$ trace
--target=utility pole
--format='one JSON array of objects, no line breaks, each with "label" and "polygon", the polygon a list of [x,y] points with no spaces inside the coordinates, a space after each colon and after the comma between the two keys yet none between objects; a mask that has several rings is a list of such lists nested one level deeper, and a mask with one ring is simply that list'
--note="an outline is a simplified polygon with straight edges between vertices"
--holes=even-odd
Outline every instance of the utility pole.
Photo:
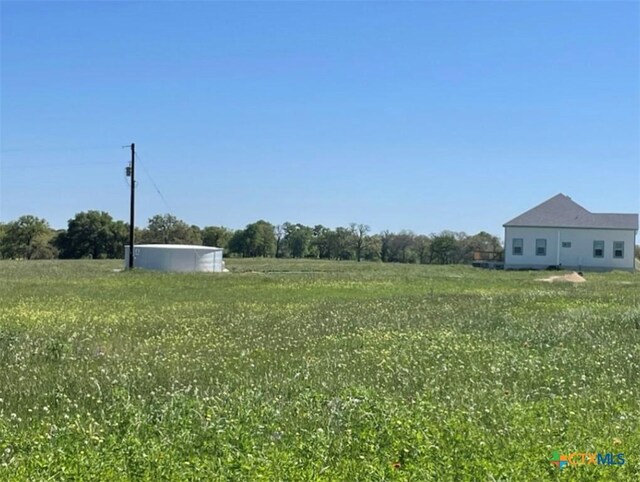
[{"label": "utility pole", "polygon": [[131,189],[130,200],[130,216],[129,239],[129,258],[128,265],[129,269],[133,269],[134,265],[134,229],[135,195],[135,145],[133,142],[130,147],[131,149],[131,163],[129,171],[131,180],[130,185]]}]

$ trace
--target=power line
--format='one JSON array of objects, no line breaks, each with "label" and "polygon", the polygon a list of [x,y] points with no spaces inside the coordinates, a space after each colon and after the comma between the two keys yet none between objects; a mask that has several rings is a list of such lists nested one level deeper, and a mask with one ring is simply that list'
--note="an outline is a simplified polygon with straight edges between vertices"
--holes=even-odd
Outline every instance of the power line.
[{"label": "power line", "polygon": [[169,204],[156,183],[148,170],[145,165],[145,162],[142,161],[137,151],[135,155],[138,161],[140,161],[140,165],[148,178],[167,209],[169,213],[173,213],[173,210]]},{"label": "power line", "polygon": [[[113,165],[119,162],[114,156],[114,161],[80,161],[62,162],[58,161],[51,163],[22,163],[8,162],[4,160],[0,160],[0,169],[4,170],[40,169],[85,166]],[[6,148],[0,149],[1,153],[17,153],[54,152],[69,153],[102,150],[100,151],[120,150],[120,147],[110,146],[82,146],[80,147],[28,147]]]},{"label": "power line", "polygon": [[[150,173],[145,166],[145,163],[141,161],[137,151],[134,152],[135,158],[139,161],[139,165],[140,165],[164,204],[169,214],[175,216],[173,210],[162,193],[160,189],[154,180]],[[193,248],[193,251],[196,255],[195,245]]]},{"label": "power line", "polygon": [[116,165],[119,161],[115,160],[113,161],[84,161],[60,163],[46,164],[16,164],[10,163],[0,162],[0,169],[5,170],[35,168],[41,169],[66,167],[89,166],[96,165],[94,166],[105,165]]},{"label": "power line", "polygon": [[2,148],[1,147],[0,152],[4,153],[17,152],[75,152],[91,150],[113,150],[120,149],[122,146],[91,146],[69,147],[71,146],[63,147],[55,147],[47,146],[37,147],[24,147]]}]

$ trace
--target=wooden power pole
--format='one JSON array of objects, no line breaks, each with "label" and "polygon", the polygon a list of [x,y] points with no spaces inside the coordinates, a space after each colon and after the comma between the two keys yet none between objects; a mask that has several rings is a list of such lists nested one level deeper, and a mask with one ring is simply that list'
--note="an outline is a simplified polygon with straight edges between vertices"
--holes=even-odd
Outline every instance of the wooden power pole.
[{"label": "wooden power pole", "polygon": [[130,185],[131,189],[130,200],[130,215],[129,238],[129,256],[128,265],[129,269],[133,269],[134,265],[134,235],[135,191],[135,145],[133,142],[130,147],[131,149],[131,163],[129,173],[131,180]]}]

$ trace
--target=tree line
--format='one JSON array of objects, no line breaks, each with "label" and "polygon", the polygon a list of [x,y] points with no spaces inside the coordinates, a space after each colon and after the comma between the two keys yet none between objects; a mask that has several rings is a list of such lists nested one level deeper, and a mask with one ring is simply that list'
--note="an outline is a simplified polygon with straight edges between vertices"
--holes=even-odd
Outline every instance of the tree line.
[{"label": "tree line", "polygon": [[[432,264],[471,263],[476,252],[501,253],[501,240],[485,231],[471,236],[463,232],[444,231],[437,234],[424,235],[405,230],[395,233],[389,231],[373,234],[368,225],[355,223],[333,229],[320,225],[311,226],[287,222],[275,225],[260,219],[242,229],[235,230],[220,226],[201,227],[189,224],[169,214],[158,214],[149,219],[145,228],[135,230],[135,243],[189,244],[223,247],[226,256],[253,257],[302,258]],[[0,257],[7,259],[72,259],[91,258],[96,259],[123,258],[123,246],[128,243],[128,223],[113,219],[108,212],[92,210],[78,213],[68,221],[67,229],[53,230],[46,220],[28,214],[6,224],[0,223]]]}]

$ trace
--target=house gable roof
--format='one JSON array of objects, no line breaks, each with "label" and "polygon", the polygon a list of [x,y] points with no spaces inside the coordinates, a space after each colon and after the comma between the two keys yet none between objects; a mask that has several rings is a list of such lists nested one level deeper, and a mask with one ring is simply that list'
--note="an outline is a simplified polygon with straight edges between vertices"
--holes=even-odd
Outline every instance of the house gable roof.
[{"label": "house gable roof", "polygon": [[504,224],[503,227],[554,227],[577,228],[621,229],[630,230],[638,230],[638,214],[592,213],[573,201],[570,197],[561,194],[557,195]]}]

